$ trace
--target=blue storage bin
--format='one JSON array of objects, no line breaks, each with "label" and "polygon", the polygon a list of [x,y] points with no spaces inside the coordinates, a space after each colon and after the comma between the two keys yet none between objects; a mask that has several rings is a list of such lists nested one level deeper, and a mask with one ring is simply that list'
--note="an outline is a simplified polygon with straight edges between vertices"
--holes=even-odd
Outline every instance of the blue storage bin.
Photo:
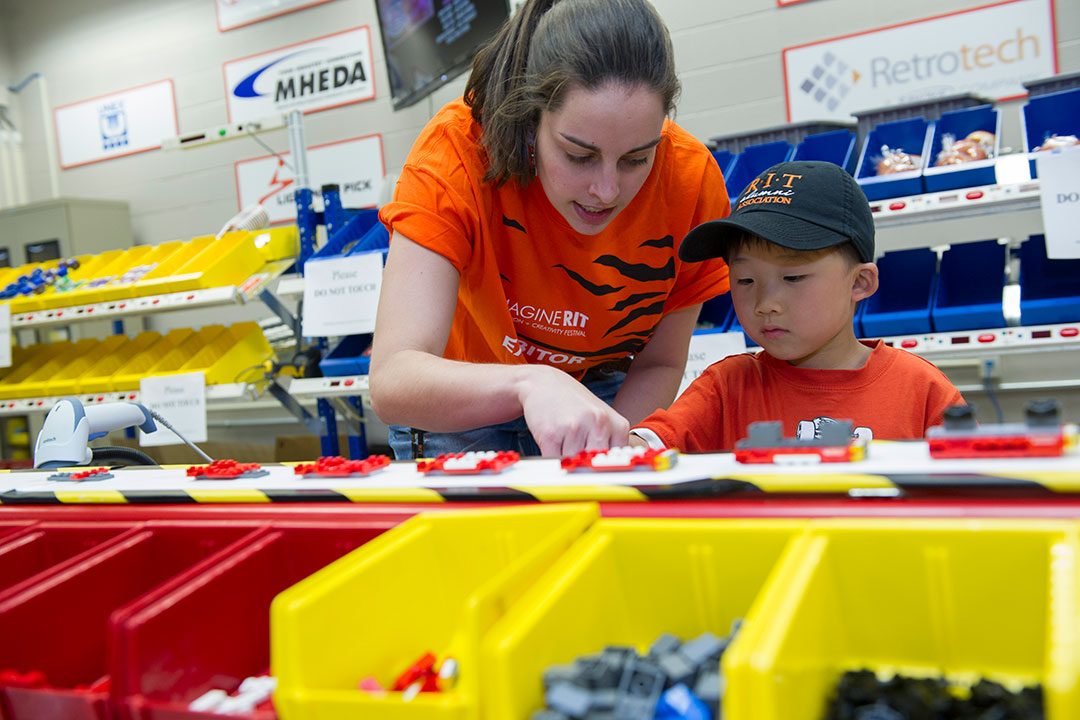
[{"label": "blue storage bin", "polygon": [[700,323],[711,325],[720,332],[726,331],[733,317],[731,295],[727,292],[704,303],[698,319]]},{"label": "blue storage bin", "polygon": [[934,330],[941,332],[1004,327],[1003,297],[1006,263],[1006,248],[995,240],[954,245],[944,252],[941,259],[938,282],[931,314]]},{"label": "blue storage bin", "polygon": [[871,338],[907,334],[924,334],[932,331],[931,308],[937,281],[937,254],[928,248],[886,252],[877,262],[879,270],[879,287],[876,293],[862,302],[859,315],[861,336]]},{"label": "blue storage bin", "polygon": [[367,208],[354,211],[347,211],[350,215],[349,219],[327,239],[326,243],[313,253],[310,259],[328,257],[343,254],[351,244],[363,237],[376,226],[382,226],[378,219],[378,208]]},{"label": "blue storage bin", "polygon": [[[921,118],[913,118],[880,124],[869,133],[863,145],[857,166],[858,170],[855,177],[870,201],[924,193],[922,169],[926,167],[934,124]],[[904,151],[909,154],[921,156],[921,167],[914,170],[878,176],[875,171],[883,146]]]},{"label": "blue storage bin", "polygon": [[[932,192],[983,185],[991,185],[996,182],[995,159],[999,154],[1001,122],[1001,113],[990,104],[977,107],[945,113],[935,122],[930,151],[923,175],[926,192]],[[952,135],[954,139],[961,140],[974,131],[986,131],[994,134],[995,140],[992,155],[986,159],[956,165],[934,166],[942,149],[942,141],[945,135]]]},{"label": "blue storage bin", "polygon": [[371,358],[363,353],[370,347],[373,335],[368,334],[346,336],[320,360],[319,366],[324,376],[363,375],[368,373]]},{"label": "blue storage bin", "polygon": [[711,153],[720,168],[725,179],[727,179],[731,165],[735,158],[735,154],[726,150],[718,150]]},{"label": "blue storage bin", "polygon": [[776,164],[789,160],[794,150],[791,144],[785,141],[778,141],[769,143],[749,146],[737,155],[731,165],[729,175],[725,178],[729,197],[734,201],[750,183],[755,178],[763,171]]},{"label": "blue storage bin", "polygon": [[1045,239],[1043,235],[1033,235],[1020,246],[1021,324],[1026,325],[1053,324],[1080,320],[1080,259],[1048,259],[1046,254]]},{"label": "blue storage bin", "polygon": [[1039,147],[1051,135],[1074,135],[1080,138],[1080,88],[1031,97],[1023,107],[1022,118],[1023,132],[1029,157],[1032,178],[1037,177],[1036,156],[1035,148]]},{"label": "blue storage bin", "polygon": [[806,136],[795,148],[791,160],[796,161],[822,161],[831,162],[842,167],[850,173],[854,171],[856,156],[856,134],[848,129],[835,131]]},{"label": "blue storage bin", "polygon": [[[389,233],[385,226],[382,222],[377,221],[367,229],[365,233],[358,238],[353,246],[344,254],[347,256],[355,255],[378,250],[386,250],[389,246]],[[384,263],[385,261],[385,251],[384,253]]]}]

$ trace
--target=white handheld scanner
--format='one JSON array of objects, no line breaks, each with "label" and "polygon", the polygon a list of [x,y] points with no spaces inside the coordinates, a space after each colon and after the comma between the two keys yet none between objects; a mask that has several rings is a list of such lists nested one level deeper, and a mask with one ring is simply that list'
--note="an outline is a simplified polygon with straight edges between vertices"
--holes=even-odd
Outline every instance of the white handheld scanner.
[{"label": "white handheld scanner", "polygon": [[137,427],[147,433],[155,431],[157,427],[148,409],[138,402],[118,402],[86,407],[76,398],[68,397],[60,400],[51,408],[37,437],[34,452],[34,468],[55,468],[91,464],[92,452],[87,443],[112,431],[132,427]]}]

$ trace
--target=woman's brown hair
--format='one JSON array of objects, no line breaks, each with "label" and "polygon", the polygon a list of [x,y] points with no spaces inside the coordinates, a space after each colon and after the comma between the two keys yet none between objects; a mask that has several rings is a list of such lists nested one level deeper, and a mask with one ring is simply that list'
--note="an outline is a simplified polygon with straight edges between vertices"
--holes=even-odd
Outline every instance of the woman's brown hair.
[{"label": "woman's brown hair", "polygon": [[647,0],[529,0],[503,25],[496,37],[475,56],[464,96],[475,120],[482,125],[482,142],[490,165],[484,179],[501,185],[513,178],[526,186],[534,174],[531,156],[532,139],[542,111],[558,111],[570,87],[594,89],[609,81],[644,87],[659,93],[667,113],[671,114],[681,86],[674,68],[674,55],[669,33],[658,13]]}]

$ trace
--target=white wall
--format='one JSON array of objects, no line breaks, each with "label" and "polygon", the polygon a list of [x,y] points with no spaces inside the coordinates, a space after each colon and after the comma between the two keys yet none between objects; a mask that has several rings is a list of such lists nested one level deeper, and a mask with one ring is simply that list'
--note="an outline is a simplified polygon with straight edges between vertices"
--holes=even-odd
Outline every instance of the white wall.
[{"label": "white wall", "polygon": [[[173,78],[181,133],[227,122],[221,63],[357,25],[371,25],[376,63],[377,99],[305,116],[308,145],[375,132],[382,132],[388,173],[399,168],[418,131],[436,108],[462,91],[463,77],[424,102],[400,112],[392,112],[373,0],[338,0],[224,33],[217,31],[213,0],[0,0],[0,42],[7,47],[0,55],[1,86],[35,71],[45,73],[53,107],[167,78]],[[775,126],[785,121],[781,51],[784,47],[983,4],[985,0],[815,0],[780,8],[774,0],[654,0],[671,30],[684,87],[676,119],[700,138]],[[233,162],[266,154],[254,141],[238,140],[197,149],[175,152],[151,152],[60,172],[61,195],[123,199],[130,203],[136,243],[151,243],[215,232],[237,209]],[[48,196],[42,117],[33,86],[17,102],[26,142],[31,200]],[[1080,71],[1080,2],[1057,0],[1057,26],[1061,72]],[[289,149],[285,130],[260,136],[278,151]]]}]

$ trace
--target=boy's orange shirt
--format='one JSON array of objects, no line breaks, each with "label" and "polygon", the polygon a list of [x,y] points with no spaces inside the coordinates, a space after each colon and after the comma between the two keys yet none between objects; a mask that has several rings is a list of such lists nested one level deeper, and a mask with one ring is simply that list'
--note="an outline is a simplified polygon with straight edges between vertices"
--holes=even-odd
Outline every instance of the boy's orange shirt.
[{"label": "boy's orange shirt", "polygon": [[747,437],[750,423],[762,421],[782,421],[784,437],[796,437],[798,423],[821,417],[853,421],[856,427],[869,427],[875,439],[922,439],[929,427],[942,423],[946,407],[964,402],[960,393],[938,368],[922,357],[886,345],[880,340],[864,343],[873,349],[863,368],[851,370],[810,369],[795,367],[766,353],[732,355],[709,366],[676,400],[669,410],[657,410],[636,427],[652,430],[666,446],[689,453],[731,451],[738,440]]},{"label": "boy's orange shirt", "polygon": [[633,201],[598,235],[577,234],[550,203],[538,181],[524,189],[513,179],[499,188],[482,181],[486,168],[478,126],[461,98],[443,108],[424,129],[406,161],[392,201],[382,207],[379,217],[393,235],[394,231],[447,258],[461,274],[455,315],[444,358],[481,363],[548,363],[580,377],[588,368],[640,351],[665,313],[703,302],[728,290],[728,270],[721,260],[683,264],[677,253],[682,238],[697,224],[729,215],[730,203],[719,168],[703,144],[670,121],[665,121],[652,172]]}]

